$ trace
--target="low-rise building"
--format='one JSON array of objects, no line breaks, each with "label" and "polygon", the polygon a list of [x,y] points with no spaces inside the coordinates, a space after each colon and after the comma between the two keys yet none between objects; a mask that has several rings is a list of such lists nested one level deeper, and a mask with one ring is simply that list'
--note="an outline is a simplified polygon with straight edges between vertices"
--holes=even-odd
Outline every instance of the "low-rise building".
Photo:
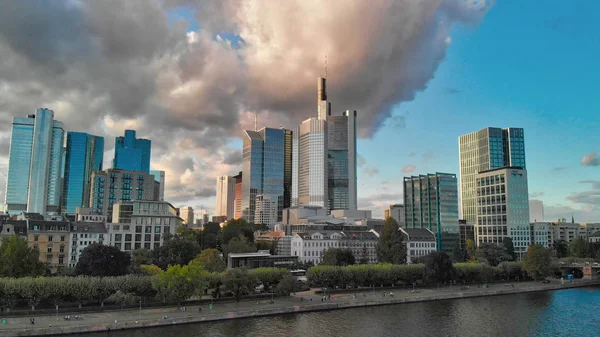
[{"label": "low-rise building", "polygon": [[24,220],[28,223],[27,238],[28,246],[39,250],[39,260],[47,265],[50,269],[51,273],[55,273],[68,266],[69,244],[70,223],[66,221]]},{"label": "low-rise building", "polygon": [[404,237],[404,241],[406,245],[407,255],[407,263],[412,263],[416,259],[427,255],[437,250],[435,234],[428,229],[414,228],[401,228],[399,229]]},{"label": "low-rise building", "polygon": [[554,241],[553,237],[552,224],[545,222],[536,222],[530,224],[531,234],[531,244],[539,244],[546,248],[552,248]]},{"label": "low-rise building", "polygon": [[104,222],[90,222],[84,221],[82,222],[74,223],[71,227],[70,236],[69,267],[75,267],[83,250],[93,244],[104,244],[107,233],[107,230]]},{"label": "low-rise building", "polygon": [[378,235],[372,231],[334,231],[322,230],[324,231],[304,232],[295,233],[291,239],[291,255],[298,256],[299,262],[305,263],[310,262],[316,265],[322,262],[322,257],[326,250],[330,248],[349,249],[351,250],[357,262],[364,261],[368,263],[377,263],[376,245],[378,241]]},{"label": "low-rise building", "polygon": [[596,243],[600,243],[600,231],[597,231],[591,234],[590,235],[588,239],[589,243],[596,244]]},{"label": "low-rise building", "polygon": [[232,268],[245,267],[250,269],[266,267],[279,267],[283,268],[291,266],[298,263],[298,256],[271,255],[268,251],[259,251],[254,253],[230,253],[227,257],[227,267]]},{"label": "low-rise building", "polygon": [[92,213],[92,209],[88,207],[77,207],[76,209],[76,213],[74,221],[81,222],[106,222],[108,219],[108,217],[104,215],[98,214],[94,214]]}]

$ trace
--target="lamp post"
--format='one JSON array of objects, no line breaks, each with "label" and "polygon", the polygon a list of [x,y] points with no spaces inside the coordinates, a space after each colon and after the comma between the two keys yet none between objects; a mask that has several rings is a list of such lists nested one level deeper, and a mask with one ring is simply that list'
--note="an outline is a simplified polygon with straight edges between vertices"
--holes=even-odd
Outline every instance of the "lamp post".
[{"label": "lamp post", "polygon": [[140,299],[139,304],[139,319],[141,319],[142,302]]}]

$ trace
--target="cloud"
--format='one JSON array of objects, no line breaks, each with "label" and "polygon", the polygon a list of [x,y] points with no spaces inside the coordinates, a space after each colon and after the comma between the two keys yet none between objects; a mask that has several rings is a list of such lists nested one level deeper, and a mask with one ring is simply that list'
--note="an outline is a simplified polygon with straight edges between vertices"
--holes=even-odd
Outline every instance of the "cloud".
[{"label": "cloud", "polygon": [[591,152],[583,157],[581,161],[581,165],[586,166],[599,166],[600,164],[600,159],[597,154],[597,152]]},{"label": "cloud", "polygon": [[370,195],[358,198],[358,208],[363,209],[372,210],[372,214],[373,218],[383,218],[384,213],[384,209],[388,207],[392,204],[403,203],[403,193],[377,193],[379,194]]},{"label": "cloud", "polygon": [[366,159],[362,156],[359,154],[358,155],[357,165],[359,168],[364,166],[366,163]]},{"label": "cloud", "polygon": [[379,169],[378,169],[374,167],[367,167],[363,169],[363,172],[367,175],[371,177],[372,177],[379,174]]},{"label": "cloud", "polygon": [[533,192],[529,194],[529,197],[532,198],[537,198],[542,196],[546,193],[542,192]]},{"label": "cloud", "polygon": [[405,173],[412,173],[416,168],[416,166],[411,164],[407,164],[402,168],[402,172]]},{"label": "cloud", "polygon": [[226,155],[223,161],[224,164],[229,165],[238,165],[238,166],[242,164],[242,155],[241,151],[238,150],[234,150],[227,155]]},{"label": "cloud", "polygon": [[[389,0],[356,2],[351,7],[342,1],[286,1],[277,6],[262,0],[227,0],[221,1],[187,0],[14,1],[3,4],[0,19],[0,138],[7,139],[13,116],[25,116],[41,106],[53,109],[57,119],[65,123],[67,130],[86,132],[105,137],[107,154],[114,146],[114,137],[121,134],[125,127],[135,127],[140,137],[152,139],[152,168],[165,170],[167,175],[166,200],[190,198],[189,204],[205,204],[209,202],[202,190],[214,186],[214,176],[239,172],[239,160],[227,145],[245,129],[253,128],[254,112],[269,126],[295,128],[302,120],[315,115],[314,99],[316,79],[321,73],[323,55],[328,54],[328,93],[334,111],[358,110],[359,137],[370,137],[391,118],[392,107],[411,100],[426,87],[445,56],[450,33],[457,24],[476,25],[493,5],[491,1],[466,2],[462,0]],[[169,11],[182,6],[189,8],[201,28],[190,32],[187,21],[168,16]],[[7,160],[7,146],[4,141],[0,145],[0,159]],[[236,35],[236,44],[223,36]],[[391,121],[398,124],[403,117]]]},{"label": "cloud", "polygon": [[590,190],[578,193],[574,193],[568,196],[567,195],[567,200],[579,205],[583,208],[590,210],[596,210],[600,211],[600,181],[587,180],[585,181],[580,181],[580,183],[585,184],[590,184],[592,189]]}]

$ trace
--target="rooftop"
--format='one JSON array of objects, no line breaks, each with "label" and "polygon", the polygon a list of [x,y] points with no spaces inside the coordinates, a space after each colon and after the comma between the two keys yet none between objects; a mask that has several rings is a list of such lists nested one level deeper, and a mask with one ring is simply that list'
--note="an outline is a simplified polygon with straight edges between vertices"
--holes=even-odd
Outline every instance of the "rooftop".
[{"label": "rooftop", "polygon": [[435,241],[435,237],[434,233],[427,229],[415,228],[400,228],[399,230],[404,233],[403,234],[407,235],[409,240],[414,241]]},{"label": "rooftop", "polygon": [[107,230],[104,223],[102,222],[80,222],[78,223],[74,223],[71,228],[71,232],[80,233],[107,233]]},{"label": "rooftop", "polygon": [[503,166],[505,167],[501,167],[488,170],[482,171],[479,172],[479,174],[483,173],[487,173],[496,171],[509,170],[507,169],[520,170],[524,170],[523,167],[517,166]]}]

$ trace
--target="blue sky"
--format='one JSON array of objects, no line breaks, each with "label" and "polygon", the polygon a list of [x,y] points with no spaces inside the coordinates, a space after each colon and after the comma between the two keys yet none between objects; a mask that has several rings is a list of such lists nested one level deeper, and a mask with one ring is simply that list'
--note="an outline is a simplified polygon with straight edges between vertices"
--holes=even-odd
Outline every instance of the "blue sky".
[{"label": "blue sky", "polygon": [[570,195],[591,190],[590,184],[579,182],[599,180],[600,166],[581,166],[582,157],[591,152],[600,150],[600,104],[597,97],[600,68],[600,22],[597,18],[600,2],[578,2],[577,7],[570,1],[544,1],[542,7],[539,1],[498,1],[478,27],[457,27],[452,34],[452,42],[446,58],[425,91],[417,95],[414,101],[397,106],[393,115],[404,119],[405,128],[399,129],[392,120],[370,140],[360,140],[358,152],[366,159],[366,167],[377,166],[379,175],[369,176],[362,170],[359,176],[360,196],[401,192],[402,166],[415,165],[414,174],[440,171],[458,174],[458,136],[489,126],[502,127],[521,127],[525,129],[527,161],[530,193],[544,194],[533,198],[544,200],[548,221],[560,215],[570,218],[569,207],[574,209],[576,219],[584,221],[600,220],[600,213],[590,205],[581,210],[582,206],[566,199]]}]

